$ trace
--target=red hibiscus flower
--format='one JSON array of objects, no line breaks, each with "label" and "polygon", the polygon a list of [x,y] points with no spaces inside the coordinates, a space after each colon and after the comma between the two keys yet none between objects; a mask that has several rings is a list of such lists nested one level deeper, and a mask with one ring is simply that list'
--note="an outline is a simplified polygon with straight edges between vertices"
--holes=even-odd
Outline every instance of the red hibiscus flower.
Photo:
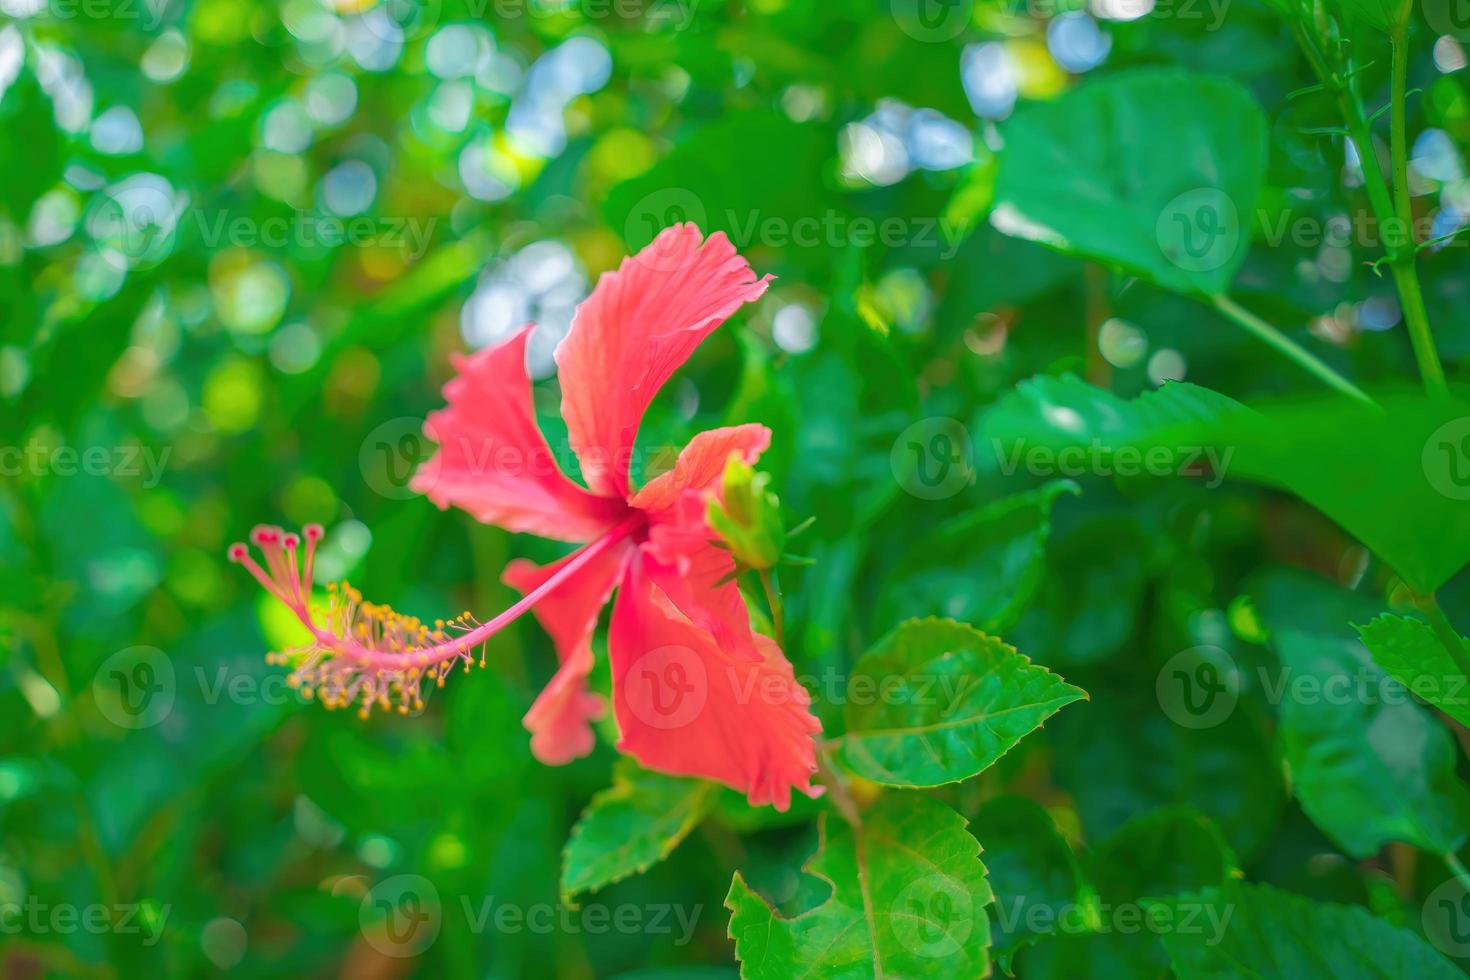
[{"label": "red hibiscus flower", "polygon": [[732,452],[753,463],[769,444],[770,430],[757,424],[700,432],[681,452],[672,469],[635,488],[628,471],[642,417],[659,389],[705,338],[743,304],[759,298],[768,287],[721,233],[706,240],[693,224],[667,228],[642,252],[601,277],[556,353],[568,439],[588,486],[581,486],[563,474],[535,420],[524,356],[529,327],[498,347],[455,359],[456,376],[444,388],[447,406],[429,417],[426,429],[439,447],[411,483],[440,507],[457,506],[485,523],[583,546],[546,567],[519,560],[506,569],[503,580],[525,594],[514,606],[484,624],[467,617],[431,625],[369,603],[349,587],[332,590],[326,616],[314,618],[308,605],[313,553],[322,529],[307,527],[299,566],[297,537],[267,526],[254,530],[264,567],[239,543],[229,551],[311,631],[313,644],[273,656],[294,668],[293,680],[330,705],[418,707],[425,683],[442,684],[455,665],[472,666],[488,637],[531,610],[555,642],[561,666],[525,716],[533,752],[545,763],[561,764],[590,753],[604,700],[587,689],[594,658],[591,641],[602,608],[615,593],[608,641],[619,749],[653,770],[713,779],[746,793],[751,803],[787,808],[793,787],[814,797],[815,735],[821,728],[789,663],[774,640],[753,631],[729,553],[715,545],[704,515]]}]

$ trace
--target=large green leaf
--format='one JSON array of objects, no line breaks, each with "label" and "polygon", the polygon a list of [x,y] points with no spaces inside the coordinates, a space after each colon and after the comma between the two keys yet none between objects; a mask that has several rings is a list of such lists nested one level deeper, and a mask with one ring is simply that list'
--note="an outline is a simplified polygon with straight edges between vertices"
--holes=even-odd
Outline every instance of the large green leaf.
[{"label": "large green leaf", "polygon": [[1365,625],[1355,627],[1376,663],[1416,695],[1439,708],[1462,724],[1470,725],[1470,692],[1465,675],[1429,625],[1420,620],[1384,614]]},{"label": "large green leaf", "polygon": [[567,900],[641,872],[668,856],[705,816],[714,801],[714,784],[701,780],[673,777],[643,770],[625,758],[617,766],[613,786],[595,795],[570,835],[564,851],[561,878],[562,894]]},{"label": "large green leaf", "polygon": [[821,819],[821,845],[805,869],[830,884],[833,893],[824,903],[790,918],[783,917],[749,887],[737,871],[724,905],[731,911],[729,930],[746,980],[789,980],[794,977],[857,978],[911,977],[980,978],[990,973],[990,930],[984,908],[992,899],[977,840],[967,831],[964,818],[936,800],[913,795],[887,795],[863,815],[860,830],[826,813]]},{"label": "large green leaf", "polygon": [[706,232],[724,231],[742,252],[764,246],[780,248],[793,260],[823,266],[829,261],[834,226],[846,235],[848,211],[845,201],[832,192],[822,177],[833,151],[831,131],[822,126],[794,122],[781,113],[752,111],[729,114],[695,130],[648,171],[613,187],[603,200],[603,213],[632,253],[649,243],[660,229],[681,221],[693,221]]},{"label": "large green leaf", "polygon": [[1267,886],[1238,884],[1222,888],[1212,888],[1152,903],[1149,910],[1155,921],[1171,923],[1160,935],[1179,980],[1234,980],[1241,977],[1283,978],[1330,977],[1339,980],[1459,980],[1463,975],[1422,939],[1375,917],[1363,908],[1317,902]]},{"label": "large green leaf", "polygon": [[1220,394],[1190,384],[1171,383],[1128,402],[1070,375],[1036,378],[1020,386],[983,417],[984,432],[1002,458],[1032,470],[1055,463],[1059,451],[1083,452],[1087,464],[1099,473],[1185,473],[1205,476],[1212,486],[1218,476],[1243,479],[1292,492],[1325,513],[1391,565],[1414,589],[1432,592],[1470,561],[1470,524],[1462,516],[1470,486],[1469,403],[1461,398],[1432,400],[1418,394],[1385,395],[1375,407],[1332,395],[1248,408]]},{"label": "large green leaf", "polygon": [[1113,264],[1170,289],[1193,294],[1224,294],[1248,249],[1253,208],[1262,179],[1266,154],[1266,126],[1263,114],[1247,90],[1227,79],[1173,71],[1144,70],[1123,73],[1081,86],[1052,103],[1038,104],[1018,114],[1005,128],[992,222],[1008,234],[1044,243],[1059,250]]},{"label": "large green leaf", "polygon": [[880,598],[879,623],[889,627],[906,616],[940,615],[975,624],[991,633],[1004,633],[1012,627],[1041,584],[1046,560],[1045,550],[1051,527],[1050,512],[1055,499],[1065,493],[1080,493],[1073,482],[1059,479],[1039,488],[1004,498],[946,523],[916,542],[897,564]]},{"label": "large green leaf", "polygon": [[839,759],[848,770],[876,782],[900,786],[933,786],[965,779],[980,773],[1064,706],[1088,696],[1003,642],[965,624],[932,618],[905,622],[883,639],[856,663],[849,679],[845,734],[835,740]]}]

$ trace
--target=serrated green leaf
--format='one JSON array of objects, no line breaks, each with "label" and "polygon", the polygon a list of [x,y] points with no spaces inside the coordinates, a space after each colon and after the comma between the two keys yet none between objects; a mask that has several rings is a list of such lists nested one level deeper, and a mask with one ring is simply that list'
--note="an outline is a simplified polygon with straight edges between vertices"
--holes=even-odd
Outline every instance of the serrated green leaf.
[{"label": "serrated green leaf", "polygon": [[1064,706],[1088,696],[1001,641],[965,624],[933,618],[906,622],[895,629],[857,662],[849,679],[845,733],[836,741],[838,759],[852,772],[876,782],[898,786],[935,786],[977,775]]},{"label": "serrated green leaf", "polygon": [[1464,976],[1428,944],[1408,931],[1390,925],[1358,907],[1317,902],[1264,885],[1236,884],[1223,888],[1212,888],[1150,903],[1150,913],[1158,923],[1167,913],[1169,926],[1160,930],[1163,944],[1179,980],[1234,980],[1241,977],[1331,977],[1337,980],[1455,980]]},{"label": "serrated green leaf", "polygon": [[1266,118],[1249,92],[1231,80],[1177,71],[1139,70],[1083,85],[1053,102],[1037,104],[1020,113],[1006,126],[992,222],[1005,233],[1046,244],[1060,251],[1109,263],[1181,293],[1214,295],[1226,292],[1248,249],[1253,211],[1266,160]]},{"label": "serrated green leaf", "polygon": [[1462,519],[1465,496],[1464,419],[1470,416],[1470,403],[1460,397],[1434,400],[1420,394],[1385,395],[1376,407],[1333,395],[1251,408],[1198,386],[1173,382],[1128,402],[1068,375],[1034,379],[1019,386],[983,416],[983,433],[1014,458],[1039,449],[1052,453],[1080,445],[1115,467],[1121,450],[1135,455],[1152,450],[1169,453],[1168,465],[1155,465],[1151,472],[1195,472],[1211,478],[1221,475],[1290,491],[1326,514],[1391,565],[1415,590],[1431,593],[1470,561],[1470,523]]},{"label": "serrated green leaf", "polygon": [[1462,724],[1470,726],[1470,695],[1465,676],[1429,625],[1421,620],[1383,614],[1365,625],[1355,627],[1377,664],[1417,696],[1439,708]]},{"label": "serrated green leaf", "polygon": [[676,777],[645,771],[626,758],[618,762],[613,786],[596,794],[571,833],[563,853],[561,891],[567,902],[580,893],[593,891],[643,871],[667,857],[702,820],[715,799],[714,784],[700,780]]},{"label": "serrated green leaf", "polygon": [[887,795],[864,814],[860,830],[825,813],[820,822],[821,844],[804,870],[830,884],[833,892],[825,902],[789,919],[781,916],[736,873],[724,906],[732,912],[729,928],[745,980],[789,980],[794,977],[859,978],[909,977],[980,978],[989,974],[991,937],[984,907],[993,899],[976,839],[968,832],[964,818],[937,800],[911,795]]},{"label": "serrated green leaf", "polygon": [[1041,584],[1046,561],[1045,548],[1051,530],[1050,512],[1055,499],[1064,494],[1078,494],[1081,490],[1070,480],[1057,480],[1039,488],[1004,498],[946,523],[917,542],[897,564],[879,601],[879,622],[887,628],[906,616],[939,615],[974,623],[987,632],[1003,633],[1013,626]]}]

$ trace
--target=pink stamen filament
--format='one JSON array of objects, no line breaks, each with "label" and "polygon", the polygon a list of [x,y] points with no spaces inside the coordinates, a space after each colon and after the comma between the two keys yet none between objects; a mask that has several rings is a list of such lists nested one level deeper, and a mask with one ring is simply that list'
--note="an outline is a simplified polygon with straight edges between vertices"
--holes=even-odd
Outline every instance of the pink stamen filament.
[{"label": "pink stamen filament", "polygon": [[[348,635],[341,635],[314,622],[308,604],[315,545],[321,534],[315,526],[305,529],[306,551],[299,576],[297,572],[294,535],[284,535],[276,528],[258,528],[253,536],[273,574],[268,574],[254,561],[243,544],[232,546],[228,555],[247,569],[268,592],[288,607],[321,647],[355,667],[371,671],[392,672],[410,670],[422,676],[425,671],[450,660],[467,659],[471,651],[531,609],[534,605],[598,556],[629,536],[639,524],[634,517],[613,527],[598,539],[574,553],[556,573],[504,611],[461,636],[419,648],[396,651],[375,650]],[[350,627],[354,618],[350,604],[341,621]],[[432,635],[443,636],[442,630],[435,630]]]}]

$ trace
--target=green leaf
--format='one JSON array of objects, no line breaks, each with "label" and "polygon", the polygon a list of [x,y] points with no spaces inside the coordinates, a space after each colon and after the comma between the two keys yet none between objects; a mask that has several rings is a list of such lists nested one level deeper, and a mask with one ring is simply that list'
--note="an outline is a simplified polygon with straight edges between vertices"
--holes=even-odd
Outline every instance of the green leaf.
[{"label": "green leaf", "polygon": [[[1023,949],[1017,958],[1015,975],[1030,980],[1117,980],[1121,978],[1155,978],[1163,976],[1163,954],[1155,937],[1136,919],[1127,926],[1131,931],[1137,922],[1137,931],[1065,932],[1049,936],[1045,942]],[[1130,906],[1130,915],[1140,911]]]},{"label": "green leaf", "polygon": [[1143,70],[1123,73],[1079,87],[1054,102],[1034,105],[1006,125],[992,223],[1008,234],[1046,244],[1062,252],[1113,264],[1172,290],[1193,294],[1225,294],[1248,249],[1252,215],[1266,160],[1266,125],[1263,113],[1247,90],[1227,79],[1173,71]]},{"label": "green leaf", "polygon": [[879,601],[879,623],[888,627],[906,616],[940,615],[978,624],[985,632],[1004,633],[1014,625],[1041,584],[1046,560],[1045,546],[1051,530],[1050,512],[1054,500],[1064,494],[1078,494],[1081,490],[1069,480],[1057,480],[1036,489],[1004,498],[946,523],[917,542],[897,564]]},{"label": "green leaf", "polygon": [[1094,881],[1104,902],[1134,902],[1222,884],[1240,873],[1237,858],[1214,822],[1187,807],[1167,807],[1135,817],[1099,846],[1093,855]]},{"label": "green leaf", "polygon": [[1322,831],[1352,856],[1365,857],[1389,841],[1403,841],[1441,853],[1458,848],[1465,840],[1470,818],[1470,793],[1456,774],[1457,749],[1453,737],[1431,712],[1410,698],[1354,637],[1350,621],[1371,618],[1380,605],[1369,597],[1346,591],[1323,579],[1297,572],[1271,571],[1248,585],[1282,669],[1276,676],[1263,676],[1264,695],[1278,708],[1278,740],[1303,810]]},{"label": "green leaf", "polygon": [[857,978],[910,977],[979,978],[989,974],[990,930],[984,908],[992,899],[977,840],[966,830],[964,818],[938,801],[922,796],[889,794],[864,814],[860,830],[825,813],[820,822],[821,845],[804,869],[832,886],[830,899],[791,918],[781,916],[736,873],[724,906],[732,912],[729,928],[745,980],[786,980],[798,976]]},{"label": "green leaf", "polygon": [[29,71],[22,70],[9,87],[0,87],[0,122],[9,134],[24,134],[25,138],[0,141],[0,171],[8,175],[0,189],[0,212],[7,212],[17,224],[23,224],[33,205],[61,176],[63,144],[55,123],[53,106],[36,77]]},{"label": "green leaf", "polygon": [[966,779],[981,772],[1064,706],[1088,696],[1003,642],[965,624],[932,618],[905,622],[883,639],[855,664],[847,686],[846,733],[836,740],[839,761],[849,770],[872,781],[897,786],[934,786]]},{"label": "green leaf", "polygon": [[1063,449],[1082,447],[1102,472],[1195,473],[1213,485],[1220,474],[1290,491],[1326,514],[1387,562],[1416,590],[1431,593],[1470,561],[1470,525],[1461,514],[1467,497],[1465,444],[1470,404],[1460,397],[1438,400],[1417,393],[1382,396],[1376,407],[1329,395],[1251,408],[1196,385],[1171,383],[1128,402],[1067,375],[1037,378],[1019,386],[983,417],[984,434],[997,443],[1002,460],[1031,470]]},{"label": "green leaf", "polygon": [[617,763],[613,786],[596,794],[571,833],[564,850],[560,889],[567,903],[579,893],[590,892],[643,871],[667,857],[701,821],[714,801],[714,785],[706,781],[668,776],[643,770],[626,758]]},{"label": "green leaf", "polygon": [[1167,541],[1154,522],[1132,509],[1109,510],[1104,507],[1052,534],[1046,548],[1046,560],[1040,588],[1016,626],[1006,632],[1018,647],[1047,652],[1047,661],[1059,669],[1094,665],[1119,654],[1131,644],[1141,616],[1146,615],[1149,583],[1166,567]]},{"label": "green leaf", "polygon": [[1434,705],[1462,724],[1470,726],[1470,694],[1466,688],[1466,678],[1451,655],[1429,625],[1421,620],[1383,614],[1364,626],[1354,626],[1376,663],[1417,696]]},{"label": "green leaf", "polygon": [[1139,812],[1167,804],[1188,805],[1207,815],[1220,827],[1234,850],[1249,857],[1262,851],[1277,825],[1284,797],[1276,754],[1244,702],[1213,728],[1193,729],[1180,726],[1165,715],[1153,690],[1144,692],[1114,680],[1094,689],[1090,702],[1060,716],[1052,740],[1055,751],[1057,784],[1075,798],[1089,839],[1101,839],[1117,831]]},{"label": "green leaf", "polygon": [[823,126],[794,122],[782,113],[749,111],[729,114],[696,129],[647,172],[614,186],[605,196],[602,210],[611,228],[623,238],[630,253],[642,248],[663,228],[680,221],[694,221],[705,233],[724,231],[742,252],[763,244],[782,249],[791,259],[825,267],[831,254],[830,234],[803,233],[820,213],[845,230],[849,212],[844,200],[833,194],[822,177],[832,152],[832,133]]},{"label": "green leaf", "polygon": [[1360,859],[1376,852],[1385,842],[1402,841],[1440,853],[1455,850],[1465,842],[1470,820],[1470,794],[1455,773],[1457,752],[1451,734],[1424,708],[1401,695],[1392,697],[1387,677],[1352,636],[1326,636],[1273,628],[1271,646],[1282,663],[1279,741],[1302,807],[1317,825],[1349,854]]},{"label": "green leaf", "polygon": [[[992,928],[996,953],[1003,966],[1018,949],[1036,942],[1055,929],[1060,922],[1091,914],[1096,897],[1085,881],[1074,854],[1045,809],[1023,796],[999,796],[983,804],[973,822],[973,833],[981,841],[995,900],[992,910]],[[1041,923],[1042,930],[1031,927]]]},{"label": "green leaf", "polygon": [[1150,904],[1150,915],[1159,923],[1167,914],[1170,925],[1160,933],[1175,974],[1182,980],[1233,980],[1240,977],[1331,977],[1337,980],[1462,980],[1463,975],[1422,939],[1375,917],[1363,908],[1318,902],[1264,885],[1237,884],[1224,888],[1211,888]]}]

